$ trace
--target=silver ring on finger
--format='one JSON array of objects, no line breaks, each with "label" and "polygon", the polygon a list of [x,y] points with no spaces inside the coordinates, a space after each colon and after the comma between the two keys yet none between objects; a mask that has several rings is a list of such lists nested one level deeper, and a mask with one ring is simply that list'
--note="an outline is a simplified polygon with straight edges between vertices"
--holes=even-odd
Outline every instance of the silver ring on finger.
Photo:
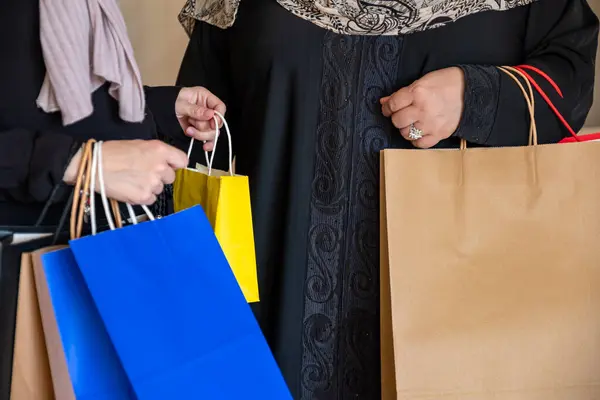
[{"label": "silver ring on finger", "polygon": [[413,141],[421,139],[423,136],[423,132],[422,130],[415,127],[414,123],[413,122],[410,126],[409,134],[408,135],[409,140]]}]

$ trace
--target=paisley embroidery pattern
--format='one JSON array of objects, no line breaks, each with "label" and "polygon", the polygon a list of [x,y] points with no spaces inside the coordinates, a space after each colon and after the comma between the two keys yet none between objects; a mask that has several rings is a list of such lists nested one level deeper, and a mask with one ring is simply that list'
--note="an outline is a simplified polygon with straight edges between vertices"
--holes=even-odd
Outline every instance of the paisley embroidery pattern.
[{"label": "paisley embroidery pattern", "polygon": [[[484,11],[503,11],[532,3],[537,0],[277,0],[280,5],[292,13],[321,27],[340,34],[355,35],[396,35],[413,33],[443,26],[466,16]],[[241,0],[188,0],[178,18],[189,35],[197,19],[222,28],[227,28],[233,25],[239,5]]]},{"label": "paisley embroidery pattern", "polygon": [[304,284],[304,306],[300,400],[323,399],[380,399],[379,296],[379,150],[393,146],[391,134],[395,130],[377,107],[379,98],[392,91],[396,83],[403,39],[395,37],[350,37],[327,32],[323,45],[323,67],[320,102],[320,119],[317,126],[316,154],[312,186],[307,274]]}]

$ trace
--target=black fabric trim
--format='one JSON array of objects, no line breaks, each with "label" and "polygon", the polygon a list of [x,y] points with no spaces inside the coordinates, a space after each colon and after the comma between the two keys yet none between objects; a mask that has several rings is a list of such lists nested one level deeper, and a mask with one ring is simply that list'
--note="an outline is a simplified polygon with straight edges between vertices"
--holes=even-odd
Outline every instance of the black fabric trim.
[{"label": "black fabric trim", "polygon": [[498,69],[493,66],[465,65],[459,65],[465,75],[465,82],[464,105],[463,114],[458,128],[454,135],[475,144],[486,144],[492,131],[497,113],[500,90],[500,77]]}]

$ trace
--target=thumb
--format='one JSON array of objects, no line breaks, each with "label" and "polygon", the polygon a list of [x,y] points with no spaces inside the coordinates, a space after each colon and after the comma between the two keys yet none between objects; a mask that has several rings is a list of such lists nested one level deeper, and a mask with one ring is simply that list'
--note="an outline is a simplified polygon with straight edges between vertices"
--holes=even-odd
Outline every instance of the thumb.
[{"label": "thumb", "polygon": [[180,150],[170,145],[165,145],[164,159],[167,163],[170,166],[174,169],[180,169],[188,167],[188,161],[187,154]]}]

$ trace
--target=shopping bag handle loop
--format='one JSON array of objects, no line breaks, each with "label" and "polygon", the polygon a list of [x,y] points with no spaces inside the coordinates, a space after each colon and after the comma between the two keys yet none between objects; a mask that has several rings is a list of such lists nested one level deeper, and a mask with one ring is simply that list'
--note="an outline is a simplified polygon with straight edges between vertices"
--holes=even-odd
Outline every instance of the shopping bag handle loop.
[{"label": "shopping bag handle loop", "polygon": [[547,104],[551,110],[567,130],[572,137],[577,141],[581,141],[581,139],[557,108],[548,95],[526,70],[535,72],[547,80],[549,84],[553,87],[561,98],[564,98],[563,94],[560,88],[550,76],[543,71],[535,67],[528,65],[521,65],[514,68],[521,72],[527,81],[529,81]]},{"label": "shopping bag handle loop", "polygon": [[[211,156],[209,157],[208,152],[204,151],[208,169],[208,173],[209,177],[211,174],[219,136],[220,136],[219,122],[218,118],[220,118],[223,123],[228,138],[229,150],[229,172],[232,177],[234,175],[233,170],[233,155],[232,138],[230,130],[227,122],[223,115],[219,111],[214,111],[215,133],[214,145]],[[189,160],[191,156],[195,140],[196,139],[192,138],[189,146],[187,155]]]},{"label": "shopping bag handle loop", "polygon": [[[85,210],[89,203],[91,230],[92,236],[97,233],[96,206],[95,201],[96,184],[98,183],[102,202],[109,227],[112,230],[122,227],[123,223],[118,203],[116,200],[107,198],[103,172],[102,141],[97,142],[93,138],[84,144],[82,148],[82,155],[76,178],[76,182],[72,193],[70,227],[70,236],[71,240],[77,239],[82,236]],[[138,221],[132,206],[126,203],[129,215],[133,224],[137,224]],[[155,218],[147,206],[141,205],[142,208],[150,220],[154,220]],[[66,214],[61,219],[61,225],[64,221]]]},{"label": "shopping bag handle loop", "polygon": [[[64,187],[66,183],[62,182],[55,184],[39,216],[34,225],[34,227],[39,227],[43,224],[46,219],[48,212],[50,208],[55,202],[58,192],[59,194],[60,189]],[[64,226],[64,220],[66,219],[66,215],[69,215],[73,192],[71,190],[69,198],[66,204],[61,217],[62,222],[57,226],[57,231],[60,233]],[[81,148],[81,143],[77,141],[77,142],[73,144],[69,153],[70,157],[74,156],[77,151]]]},{"label": "shopping bag handle loop", "polygon": [[[106,194],[106,190],[103,172],[103,157],[102,148],[103,142],[100,141],[95,144],[92,159],[92,170],[90,175],[92,176],[90,192],[94,193],[95,189],[96,177],[99,185],[101,199],[109,227],[112,230],[122,227],[122,221],[118,204],[115,200],[111,199],[109,208],[109,201]],[[95,196],[91,196],[90,203],[90,215],[92,235],[97,234],[97,224],[96,217]],[[138,221],[132,206],[128,203],[125,203],[132,223],[136,225]],[[156,219],[146,205],[141,205],[141,207],[151,221]],[[117,222],[113,221],[113,213]]]},{"label": "shopping bag handle loop", "polygon": [[73,240],[81,237],[83,226],[83,218],[86,205],[89,199],[95,197],[89,195],[89,191],[91,168],[91,156],[92,150],[95,140],[91,139],[84,144],[82,148],[82,157],[78,168],[75,185],[73,191],[73,200],[71,206],[70,231],[70,238]]},{"label": "shopping bag handle loop", "polygon": [[[496,67],[501,71],[509,76],[517,85],[521,91],[526,102],[530,118],[529,140],[528,138],[529,146],[536,146],[538,142],[537,126],[535,116],[535,97],[531,83],[524,72],[517,68],[509,66],[505,66],[501,67]],[[460,149],[464,151],[467,147],[467,141],[461,138]],[[528,91],[522,84],[516,76],[520,76],[526,84]]]},{"label": "shopping bag handle loop", "polygon": [[[538,143],[537,127],[535,115],[535,96],[530,82],[522,71],[514,67],[508,66],[497,67],[506,74],[517,84],[523,95],[527,105],[530,117],[530,122],[529,145],[537,145]],[[527,87],[528,91],[526,91],[523,85],[516,76],[520,76],[524,81]]]}]

